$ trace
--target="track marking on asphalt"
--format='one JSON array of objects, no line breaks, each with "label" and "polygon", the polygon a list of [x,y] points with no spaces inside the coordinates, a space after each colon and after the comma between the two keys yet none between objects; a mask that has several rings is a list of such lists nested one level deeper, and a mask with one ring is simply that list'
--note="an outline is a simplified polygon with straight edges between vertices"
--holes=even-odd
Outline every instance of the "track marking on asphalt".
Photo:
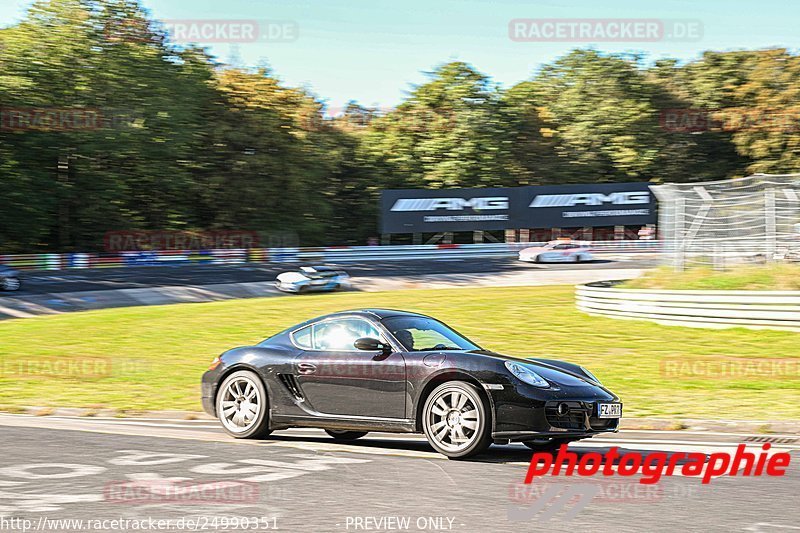
[{"label": "track marking on asphalt", "polygon": [[[200,429],[220,430],[219,426],[211,420],[203,420],[185,421],[174,419],[149,419],[158,422],[154,423],[144,422],[139,419],[133,420],[125,420],[114,418],[90,418],[46,417],[51,420],[72,421],[100,424],[105,423],[116,426],[140,426],[158,428]],[[659,439],[654,439],[627,437],[610,438],[606,436],[597,436],[590,441],[585,439],[578,446],[593,444],[610,445],[653,445],[664,446],[668,445],[689,446],[736,447],[741,442],[723,442],[711,440],[684,440],[667,438]],[[291,436],[295,435],[324,437],[325,433],[321,429],[309,428],[293,428],[289,430],[282,430],[278,435]],[[415,434],[380,434],[380,440],[387,440],[425,442],[425,438]],[[763,435],[737,434],[692,432],[691,435],[710,436],[741,437],[765,436]],[[772,449],[785,450],[791,451],[800,449],[800,443],[771,443]],[[659,433],[655,431],[647,431],[648,435],[671,436],[686,436],[690,433],[672,432]],[[789,438],[800,438],[795,435],[769,435],[770,437]],[[642,432],[633,430],[625,434],[633,434]],[[753,446],[761,443],[747,443]],[[11,415],[15,416],[31,416],[29,415]]]},{"label": "track marking on asphalt", "polygon": [[[446,460],[447,458],[435,452],[418,452],[399,450],[392,450],[322,443],[302,443],[287,441],[263,441],[240,439],[235,439],[222,432],[195,432],[190,430],[172,431],[168,433],[156,434],[152,433],[142,434],[129,427],[110,428],[92,424],[80,423],[75,425],[55,424],[46,424],[47,420],[40,417],[33,417],[26,415],[0,415],[0,426],[21,427],[40,429],[87,432],[114,435],[122,435],[149,438],[165,438],[181,440],[222,442],[227,444],[255,446],[260,447],[279,447],[298,449],[308,451],[358,453],[377,455],[409,457]],[[9,420],[13,416],[18,420]]]},{"label": "track marking on asphalt", "polygon": [[[141,417],[124,418],[99,416],[85,417],[48,415],[46,419],[98,421],[125,424],[135,422],[155,422],[154,427],[164,426],[168,423],[197,425],[202,424],[217,424],[217,419],[204,417],[196,419]],[[626,429],[622,429],[620,434],[630,435],[635,434],[649,434],[661,436],[668,435],[685,436],[690,435],[736,437],[796,438],[800,440],[800,435],[784,433],[746,433],[724,432],[681,430]],[[319,432],[323,430],[312,428],[291,428],[296,432]],[[32,417],[37,415],[12,415],[8,416]],[[769,423],[769,421],[756,421],[753,423]],[[600,436],[594,438],[595,441],[604,439]],[[218,425],[207,426],[217,429]],[[0,416],[5,414],[0,412]]]},{"label": "track marking on asphalt", "polygon": [[[741,444],[747,444],[751,446],[755,446],[767,443],[746,443],[734,442],[702,441],[659,440],[655,439],[650,440],[625,438],[623,439],[605,439],[595,438],[590,441],[581,441],[582,446],[584,442],[589,443],[615,444],[620,442],[633,443],[644,445],[648,444],[659,445],[707,446],[730,447],[735,447]],[[789,444],[775,444],[771,443],[771,449],[780,449],[791,450],[800,449],[800,446]]]},{"label": "track marking on asphalt", "polygon": [[[299,442],[283,440],[252,441],[231,438],[214,426],[215,431],[196,431],[197,425],[177,430],[169,426],[154,424],[146,426],[155,429],[160,427],[167,430],[143,435],[135,430],[135,426],[116,420],[111,424],[89,419],[53,418],[34,417],[29,415],[0,415],[0,425],[30,427],[42,429],[70,430],[108,434],[120,434],[129,436],[208,441],[273,448],[288,448],[319,453],[343,453],[443,460],[447,460],[444,456],[432,451],[386,449],[355,444],[342,444],[334,442]],[[693,451],[703,453],[711,453],[729,451],[740,443],[733,442],[657,440],[653,439],[619,439],[586,440],[572,445],[574,449],[607,449],[613,446],[624,448],[634,448],[641,451],[655,451],[678,452]],[[364,439],[364,441],[386,441],[422,444],[426,442],[424,438],[414,434],[397,434]],[[300,431],[290,430],[275,435],[289,437],[321,437],[325,434],[320,430],[304,428]],[[526,466],[528,461],[506,461],[500,464],[515,466]],[[796,448],[774,445],[769,453],[785,450],[791,451]]]},{"label": "track marking on asphalt", "polygon": [[661,430],[654,430],[632,429],[628,430],[622,429],[621,431],[627,434],[632,433],[639,433],[663,435],[665,434],[686,435],[720,436],[741,437],[765,437],[788,438],[800,438],[800,435],[790,434],[768,433],[756,434],[758,433],[735,433],[721,432],[701,431],[681,430],[677,431]]}]

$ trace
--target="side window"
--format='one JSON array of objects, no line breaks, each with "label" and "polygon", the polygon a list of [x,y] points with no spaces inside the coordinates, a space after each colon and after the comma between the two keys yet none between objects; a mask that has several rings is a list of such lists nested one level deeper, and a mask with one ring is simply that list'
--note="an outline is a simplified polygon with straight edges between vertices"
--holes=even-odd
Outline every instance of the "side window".
[{"label": "side window", "polygon": [[312,349],[312,326],[307,326],[295,332],[291,335],[296,345],[304,349]]},{"label": "side window", "polygon": [[324,321],[313,325],[313,339],[312,346],[314,350],[337,351],[352,351],[356,350],[354,343],[358,338],[367,337],[382,339],[382,335],[373,324],[365,320],[357,318],[345,318],[334,320]]}]

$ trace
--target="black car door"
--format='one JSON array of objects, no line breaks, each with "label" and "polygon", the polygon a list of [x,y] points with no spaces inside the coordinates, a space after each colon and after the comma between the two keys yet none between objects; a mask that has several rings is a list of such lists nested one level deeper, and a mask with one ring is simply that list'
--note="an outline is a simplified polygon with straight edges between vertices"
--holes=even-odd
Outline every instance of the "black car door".
[{"label": "black car door", "polygon": [[319,322],[308,327],[308,331],[302,332],[305,345],[309,347],[295,360],[294,373],[300,389],[307,402],[306,408],[327,415],[401,419],[406,417],[406,376],[405,359],[401,353],[384,354],[378,351],[365,351],[356,349],[353,344],[356,339],[363,337],[372,337],[385,341],[385,336],[375,324],[361,317],[344,317]]}]

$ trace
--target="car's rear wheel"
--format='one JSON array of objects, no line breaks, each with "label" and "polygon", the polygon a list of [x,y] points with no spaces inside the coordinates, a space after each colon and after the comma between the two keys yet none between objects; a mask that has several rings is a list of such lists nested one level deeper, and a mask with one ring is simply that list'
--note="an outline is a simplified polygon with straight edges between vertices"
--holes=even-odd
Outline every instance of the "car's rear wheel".
[{"label": "car's rear wheel", "polygon": [[7,277],[2,279],[2,289],[5,291],[16,291],[20,288],[21,284],[19,278],[15,277]]},{"label": "car's rear wheel", "polygon": [[367,435],[367,432],[353,431],[325,430],[330,436],[337,440],[344,441],[352,441]]},{"label": "car's rear wheel", "polygon": [[236,438],[249,438],[253,439],[265,437],[271,433],[269,429],[269,419],[268,398],[266,390],[261,380],[255,373],[245,370],[235,372],[226,378],[221,385],[217,396],[216,407],[217,415],[225,431]]},{"label": "car's rear wheel", "polygon": [[423,408],[422,417],[423,430],[431,446],[439,452],[451,458],[465,458],[485,451],[491,443],[491,421],[489,412],[478,389],[469,383],[460,381],[451,381],[438,386],[428,397]]}]

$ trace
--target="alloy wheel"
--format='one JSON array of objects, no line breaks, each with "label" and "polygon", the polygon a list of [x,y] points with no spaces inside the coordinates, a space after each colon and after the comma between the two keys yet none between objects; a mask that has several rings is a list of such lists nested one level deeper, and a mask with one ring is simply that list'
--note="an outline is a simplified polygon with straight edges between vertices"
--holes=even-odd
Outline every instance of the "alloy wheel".
[{"label": "alloy wheel", "polygon": [[259,389],[253,379],[245,375],[236,377],[228,382],[225,388],[221,393],[220,406],[220,420],[227,429],[233,433],[243,433],[252,428],[257,421],[263,407],[263,399],[259,393]]},{"label": "alloy wheel", "polygon": [[446,452],[458,454],[465,451],[481,437],[484,425],[481,416],[481,411],[478,407],[479,400],[473,397],[464,389],[458,386],[449,386],[434,392],[433,396],[428,401],[424,421],[427,435],[437,447]]}]

